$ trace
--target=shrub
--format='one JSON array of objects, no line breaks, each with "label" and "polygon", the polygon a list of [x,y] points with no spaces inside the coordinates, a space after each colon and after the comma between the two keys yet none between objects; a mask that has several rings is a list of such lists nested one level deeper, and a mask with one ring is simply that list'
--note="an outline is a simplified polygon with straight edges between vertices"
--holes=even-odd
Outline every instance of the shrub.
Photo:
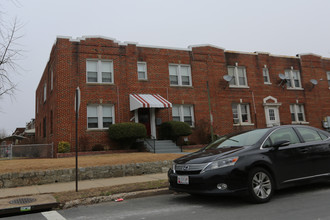
[{"label": "shrub", "polygon": [[184,122],[174,121],[169,121],[161,124],[160,131],[160,135],[162,139],[170,139],[174,141],[178,141],[176,140],[181,136],[187,136],[191,134],[192,133],[192,129],[191,128],[188,124]]},{"label": "shrub", "polygon": [[147,132],[145,127],[143,124],[139,123],[135,123],[127,122],[129,123],[124,123],[114,124],[109,127],[109,135],[110,139],[120,142],[121,144],[122,145],[129,148],[138,138],[144,138],[147,136]]},{"label": "shrub", "polygon": [[104,151],[104,146],[101,144],[97,144],[92,147],[92,151]]},{"label": "shrub", "polygon": [[70,152],[70,144],[69,142],[61,141],[60,143],[59,141],[58,148],[58,153],[66,153]]}]

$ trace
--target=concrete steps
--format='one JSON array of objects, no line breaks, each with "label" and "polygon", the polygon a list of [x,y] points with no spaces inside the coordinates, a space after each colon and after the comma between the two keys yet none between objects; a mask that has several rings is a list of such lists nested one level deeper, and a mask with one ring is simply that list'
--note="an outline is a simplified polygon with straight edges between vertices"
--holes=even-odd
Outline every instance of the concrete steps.
[{"label": "concrete steps", "polygon": [[[169,140],[152,140],[150,139],[146,141],[148,142],[147,144],[145,140],[145,145],[150,152],[154,152],[153,145],[155,145],[155,153],[180,153],[181,151],[180,147],[176,146],[176,145],[173,141]],[[150,146],[151,144],[152,146]]]}]

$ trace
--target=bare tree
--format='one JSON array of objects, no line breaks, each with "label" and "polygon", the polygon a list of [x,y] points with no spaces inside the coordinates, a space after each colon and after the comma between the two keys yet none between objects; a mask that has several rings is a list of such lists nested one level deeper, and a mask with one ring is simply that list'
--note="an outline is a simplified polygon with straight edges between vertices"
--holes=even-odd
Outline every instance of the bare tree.
[{"label": "bare tree", "polygon": [[[17,35],[21,27],[18,22],[16,18],[12,21],[3,18],[5,14],[3,11],[0,11],[0,97],[4,95],[8,95],[13,96],[16,88],[16,84],[14,82],[12,78],[13,74],[17,72],[18,65],[17,60],[20,58],[22,50],[19,47],[18,40],[23,36]],[[15,1],[15,0],[11,2],[15,4],[19,2]]]}]

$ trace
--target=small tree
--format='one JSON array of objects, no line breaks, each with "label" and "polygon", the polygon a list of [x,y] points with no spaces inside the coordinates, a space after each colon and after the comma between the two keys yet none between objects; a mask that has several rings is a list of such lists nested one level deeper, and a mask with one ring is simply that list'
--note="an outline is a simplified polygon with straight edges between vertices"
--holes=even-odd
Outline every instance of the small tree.
[{"label": "small tree", "polygon": [[145,138],[147,135],[146,127],[143,124],[139,123],[135,123],[127,122],[129,123],[124,123],[114,124],[109,127],[109,135],[110,139],[117,141],[124,147],[126,148],[130,148],[135,141],[139,138]]},{"label": "small tree", "polygon": [[192,134],[192,130],[190,126],[186,123],[185,122],[173,121],[163,122],[160,128],[161,138],[164,139],[170,139],[176,142],[179,137],[183,136],[187,136],[191,134]]}]

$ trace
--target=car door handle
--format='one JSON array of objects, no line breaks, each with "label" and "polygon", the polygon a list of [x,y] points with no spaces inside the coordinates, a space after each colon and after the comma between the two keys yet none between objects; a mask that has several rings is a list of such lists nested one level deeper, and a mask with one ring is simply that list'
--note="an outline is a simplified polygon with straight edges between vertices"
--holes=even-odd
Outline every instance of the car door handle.
[{"label": "car door handle", "polygon": [[304,148],[302,149],[297,150],[301,153],[308,153],[309,151],[309,149]]}]

